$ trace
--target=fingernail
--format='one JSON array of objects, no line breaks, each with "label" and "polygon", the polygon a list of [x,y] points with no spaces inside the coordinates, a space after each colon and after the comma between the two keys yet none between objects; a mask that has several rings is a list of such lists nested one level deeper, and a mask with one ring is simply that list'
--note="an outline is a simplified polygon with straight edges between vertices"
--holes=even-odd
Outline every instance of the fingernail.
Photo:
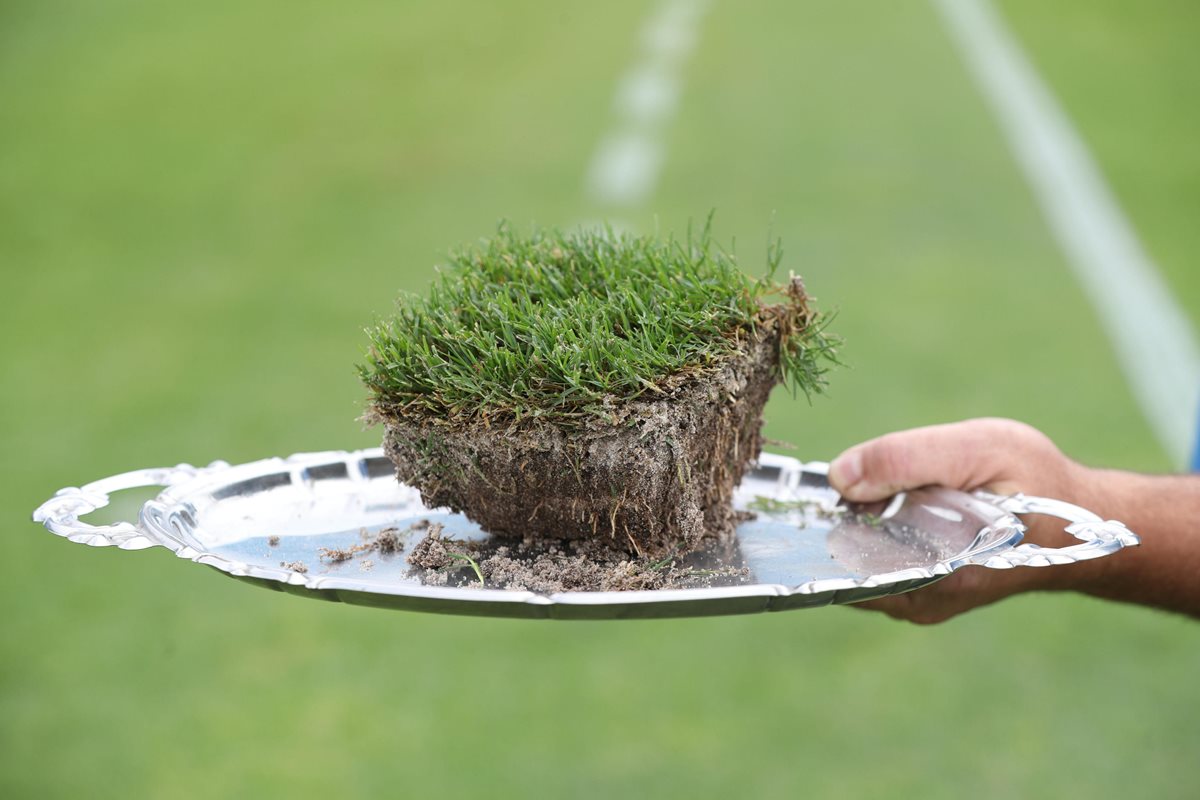
[{"label": "fingernail", "polygon": [[862,480],[862,456],[858,450],[851,450],[844,453],[834,460],[830,466],[829,475],[830,483],[841,492],[845,494]]}]

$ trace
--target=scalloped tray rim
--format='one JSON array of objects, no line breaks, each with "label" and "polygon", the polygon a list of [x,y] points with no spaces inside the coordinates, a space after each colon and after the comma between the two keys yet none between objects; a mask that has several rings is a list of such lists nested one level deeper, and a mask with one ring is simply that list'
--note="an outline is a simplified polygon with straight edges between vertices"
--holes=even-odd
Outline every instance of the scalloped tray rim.
[{"label": "scalloped tray rim", "polygon": [[[195,476],[165,488],[156,498],[145,503],[139,515],[138,529],[144,540],[132,539],[120,546],[129,550],[161,545],[181,557],[219,570],[236,577],[273,581],[318,592],[346,591],[463,603],[586,606],[658,604],[753,598],[773,599],[802,595],[818,595],[938,580],[986,553],[1013,548],[1021,542],[1026,527],[1009,511],[992,528],[1006,529],[1005,534],[983,547],[974,547],[926,567],[916,567],[858,578],[820,578],[793,586],[769,583],[725,587],[597,592],[563,592],[548,594],[519,590],[392,584],[335,576],[306,575],[284,568],[261,567],[197,548],[187,542],[187,535],[171,519],[188,505],[182,498],[215,485],[226,485],[270,473],[289,472],[294,484],[312,480],[304,474],[310,467],[338,462],[345,464],[350,481],[367,481],[366,461],[384,457],[381,447],[349,451],[322,451],[267,458],[235,465],[218,462],[195,471]],[[827,474],[827,462],[802,462],[795,458],[764,452],[757,461],[758,466],[780,468],[780,486],[796,485],[803,473]],[[74,535],[67,538],[89,544],[105,544]],[[82,487],[83,492],[102,483],[104,479]]]}]

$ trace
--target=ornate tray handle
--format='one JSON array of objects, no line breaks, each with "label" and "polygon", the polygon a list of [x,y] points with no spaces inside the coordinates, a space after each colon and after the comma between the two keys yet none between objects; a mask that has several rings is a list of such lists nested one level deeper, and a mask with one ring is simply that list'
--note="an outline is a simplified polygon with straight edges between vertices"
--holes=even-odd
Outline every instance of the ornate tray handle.
[{"label": "ornate tray handle", "polygon": [[79,487],[70,487],[59,490],[54,497],[42,504],[33,514],[33,520],[43,524],[48,530],[73,542],[96,546],[114,546],[128,550],[143,549],[155,545],[136,524],[123,521],[108,525],[93,525],[80,521],[80,517],[108,505],[112,493],[129,489],[158,486],[169,487],[188,481],[203,473],[229,467],[226,462],[217,461],[204,470],[188,464],[180,464],[174,467],[136,470],[104,478]]},{"label": "ornate tray handle", "polygon": [[1121,522],[1103,519],[1090,511],[1064,501],[1023,495],[1001,496],[981,490],[974,492],[975,496],[1003,510],[1016,515],[1039,514],[1061,518],[1069,523],[1063,530],[1080,540],[1079,544],[1058,548],[1051,548],[1029,543],[996,553],[986,553],[970,559],[970,563],[998,569],[1007,569],[1019,566],[1038,567],[1072,563],[1108,555],[1125,547],[1137,546],[1141,540]]}]

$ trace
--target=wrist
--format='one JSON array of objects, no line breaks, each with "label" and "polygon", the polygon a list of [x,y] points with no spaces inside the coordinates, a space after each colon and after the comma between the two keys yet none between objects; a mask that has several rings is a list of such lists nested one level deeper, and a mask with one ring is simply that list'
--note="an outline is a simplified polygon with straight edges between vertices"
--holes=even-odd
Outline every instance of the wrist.
[{"label": "wrist", "polygon": [[[1113,519],[1132,525],[1129,493],[1129,473],[1106,469],[1091,468],[1072,462],[1070,484],[1071,488],[1064,498],[1106,520]],[[1127,579],[1131,568],[1136,568],[1136,553],[1120,552],[1111,556],[1067,565],[1047,571],[1053,573],[1052,581],[1057,589],[1107,597]],[[1079,542],[1060,528],[1065,545]]]},{"label": "wrist", "polygon": [[[1047,495],[1054,499],[1060,499],[1092,512],[1105,519],[1121,517],[1113,510],[1114,492],[1120,485],[1108,471],[1089,468],[1072,461],[1067,461],[1048,485]],[[1072,591],[1094,595],[1097,588],[1111,584],[1118,559],[1102,558],[1073,563],[1023,569],[1025,591]],[[1044,547],[1057,549],[1079,544],[1079,540],[1065,531],[1066,523],[1060,518],[1031,514],[1024,519],[1028,527],[1024,541]]]}]

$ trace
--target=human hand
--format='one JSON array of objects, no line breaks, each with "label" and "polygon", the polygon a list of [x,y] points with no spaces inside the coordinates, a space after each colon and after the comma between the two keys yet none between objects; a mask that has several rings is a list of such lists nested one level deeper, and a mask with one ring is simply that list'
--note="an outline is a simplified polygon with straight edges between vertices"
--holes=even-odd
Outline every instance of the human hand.
[{"label": "human hand", "polygon": [[[936,484],[966,491],[982,488],[1003,495],[1021,492],[1061,499],[1088,506],[1091,471],[1066,457],[1048,437],[1026,424],[1004,419],[979,419],[892,433],[849,448],[830,464],[829,481],[848,501],[867,502],[881,500],[901,491]],[[963,612],[1026,591],[1066,587],[1063,571],[1034,568],[996,570],[970,565],[923,589],[860,603],[854,607],[880,610],[895,618],[922,624],[941,622]],[[1025,540],[1048,546],[1061,546],[1070,537],[1048,520],[1035,520]]]}]

